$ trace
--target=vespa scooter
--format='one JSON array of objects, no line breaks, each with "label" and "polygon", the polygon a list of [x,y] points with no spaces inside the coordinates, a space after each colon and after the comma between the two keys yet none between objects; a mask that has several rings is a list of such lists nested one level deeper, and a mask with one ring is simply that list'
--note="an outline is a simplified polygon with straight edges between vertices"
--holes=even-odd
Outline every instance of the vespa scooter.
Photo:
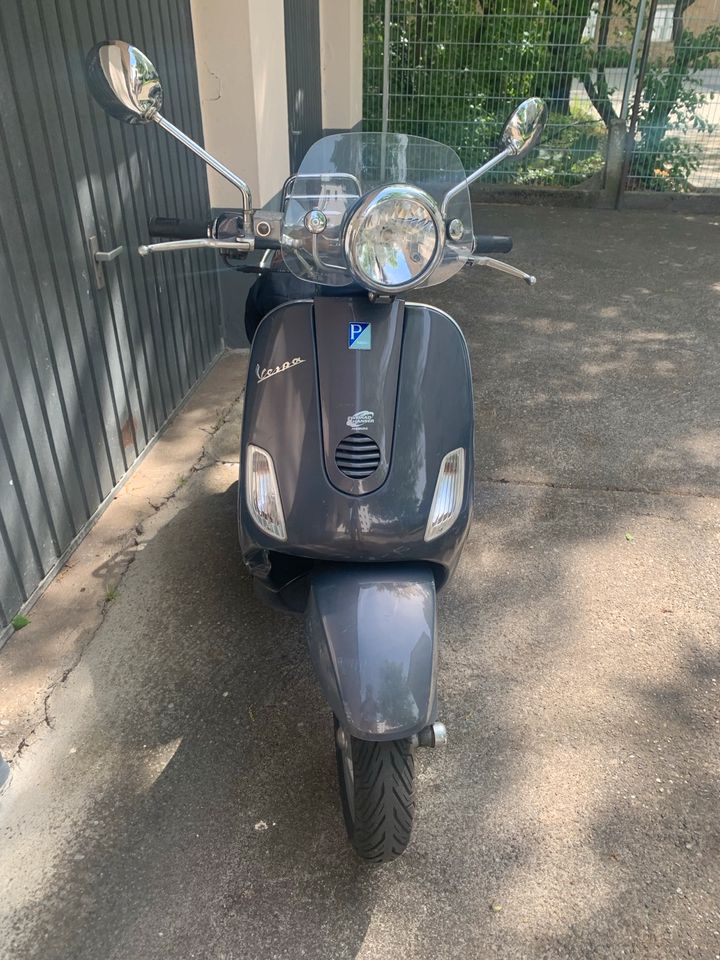
[{"label": "vespa scooter", "polygon": [[543,102],[534,98],[519,105],[504,130],[501,152],[468,177],[453,150],[433,141],[395,133],[348,133],[325,137],[311,147],[298,172],[285,183],[280,211],[253,209],[248,185],[161,116],[161,82],[149,59],[127,42],[99,43],[87,56],[88,78],[93,96],[111,115],[130,123],[155,122],[239,188],[243,212],[220,215],[199,232],[197,224],[167,219],[153,221],[150,234],[171,239],[139,247],[140,254],[213,247],[239,265],[251,250],[267,250],[253,297],[252,344],[243,423],[238,510],[241,551],[262,599],[305,617],[310,654],[321,688],[333,712],[340,791],[349,838],[360,857],[387,862],[402,853],[409,842],[415,807],[414,758],[417,747],[444,744],[447,732],[437,716],[436,594],[453,574],[469,529],[473,496],[473,400],[468,348],[458,324],[442,310],[406,299],[409,291],[444,282],[468,264],[485,265],[534,284],[534,278],[486,254],[511,249],[510,238],[474,237],[468,185],[507,157],[524,157],[539,140],[546,114]]}]

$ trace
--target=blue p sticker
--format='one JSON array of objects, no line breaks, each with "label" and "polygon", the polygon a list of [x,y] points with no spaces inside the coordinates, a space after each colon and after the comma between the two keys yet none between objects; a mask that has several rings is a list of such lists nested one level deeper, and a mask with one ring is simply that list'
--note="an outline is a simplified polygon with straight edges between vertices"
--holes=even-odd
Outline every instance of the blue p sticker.
[{"label": "blue p sticker", "polygon": [[371,350],[371,327],[370,323],[365,323],[353,322],[349,324],[348,337],[348,345],[349,349]]}]

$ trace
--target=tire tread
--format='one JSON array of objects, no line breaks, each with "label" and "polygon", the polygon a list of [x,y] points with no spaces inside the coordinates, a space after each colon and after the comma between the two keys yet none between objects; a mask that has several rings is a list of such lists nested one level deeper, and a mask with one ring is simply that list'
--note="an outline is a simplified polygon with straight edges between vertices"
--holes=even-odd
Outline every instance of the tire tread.
[{"label": "tire tread", "polygon": [[409,843],[415,808],[414,773],[414,758],[411,742],[407,740],[373,742],[352,738],[352,749],[355,783],[355,819],[350,832],[353,845],[357,853],[364,859],[375,862],[387,862],[402,854]]}]

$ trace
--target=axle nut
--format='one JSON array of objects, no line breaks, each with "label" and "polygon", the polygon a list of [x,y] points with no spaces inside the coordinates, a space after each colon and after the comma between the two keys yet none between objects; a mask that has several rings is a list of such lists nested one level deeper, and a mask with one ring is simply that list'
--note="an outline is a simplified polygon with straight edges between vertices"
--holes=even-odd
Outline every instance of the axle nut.
[{"label": "axle nut", "polygon": [[421,747],[438,747],[445,746],[447,742],[447,730],[445,726],[442,722],[437,721],[421,730],[417,736],[417,745]]}]

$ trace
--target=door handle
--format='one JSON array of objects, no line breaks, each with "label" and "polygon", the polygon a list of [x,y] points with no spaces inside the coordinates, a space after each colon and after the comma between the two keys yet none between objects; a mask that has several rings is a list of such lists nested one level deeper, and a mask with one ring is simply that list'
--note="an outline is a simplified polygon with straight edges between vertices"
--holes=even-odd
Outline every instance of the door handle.
[{"label": "door handle", "polygon": [[121,245],[109,251],[96,251],[94,254],[94,259],[98,262],[108,262],[113,260],[123,252],[124,246]]},{"label": "door handle", "polygon": [[98,249],[98,241],[96,236],[91,236],[88,240],[88,247],[90,255],[93,261],[96,285],[97,289],[102,289],[105,285],[105,280],[102,265],[115,259],[125,250],[123,244],[109,251],[102,251]]}]

